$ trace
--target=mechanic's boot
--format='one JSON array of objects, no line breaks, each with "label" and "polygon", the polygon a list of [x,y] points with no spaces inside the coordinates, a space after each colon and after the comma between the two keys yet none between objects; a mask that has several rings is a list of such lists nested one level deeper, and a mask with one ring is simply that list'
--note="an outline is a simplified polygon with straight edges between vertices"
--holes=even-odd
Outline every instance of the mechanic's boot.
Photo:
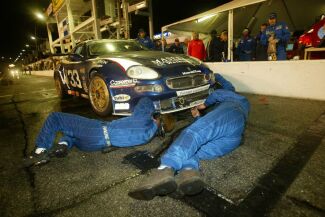
[{"label": "mechanic's boot", "polygon": [[58,158],[62,158],[67,156],[68,154],[68,146],[64,144],[57,144],[57,146],[55,150],[53,151],[53,155]]},{"label": "mechanic's boot", "polygon": [[177,185],[174,178],[174,173],[173,169],[170,168],[166,168],[161,170],[156,169],[152,170],[151,174],[146,179],[142,184],[135,189],[129,192],[129,196],[139,200],[149,200],[153,199],[157,195],[161,196],[166,195],[173,192],[177,189]]},{"label": "mechanic's boot", "polygon": [[26,159],[24,159],[24,166],[27,167],[42,165],[48,163],[50,160],[50,158],[47,151],[45,150],[44,149],[41,153],[37,154],[33,151],[30,156]]},{"label": "mechanic's boot", "polygon": [[195,195],[199,193],[203,190],[204,186],[204,182],[202,180],[200,176],[200,172],[198,170],[192,169],[183,169],[185,170],[181,170],[176,179],[177,181],[178,188],[181,193],[185,195]]}]

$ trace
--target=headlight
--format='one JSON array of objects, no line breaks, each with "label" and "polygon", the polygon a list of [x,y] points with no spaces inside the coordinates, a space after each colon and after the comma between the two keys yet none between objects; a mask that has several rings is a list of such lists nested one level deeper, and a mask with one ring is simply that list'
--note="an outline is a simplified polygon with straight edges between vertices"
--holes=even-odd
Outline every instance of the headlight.
[{"label": "headlight", "polygon": [[159,74],[155,71],[147,67],[143,66],[132,66],[134,67],[130,67],[127,71],[127,75],[131,78],[136,79],[142,79],[146,80],[157,79],[159,76]]},{"label": "headlight", "polygon": [[162,86],[158,84],[153,84],[155,85],[141,85],[137,86],[134,88],[136,92],[157,92],[159,93],[163,91],[163,87]]}]

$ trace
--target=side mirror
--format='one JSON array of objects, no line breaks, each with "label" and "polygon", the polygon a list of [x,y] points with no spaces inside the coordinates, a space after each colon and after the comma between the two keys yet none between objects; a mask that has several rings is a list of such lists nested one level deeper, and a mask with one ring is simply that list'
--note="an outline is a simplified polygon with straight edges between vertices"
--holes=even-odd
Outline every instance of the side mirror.
[{"label": "side mirror", "polygon": [[70,60],[75,62],[80,61],[83,59],[83,56],[80,55],[75,53],[71,53],[70,55],[69,53],[69,58]]}]

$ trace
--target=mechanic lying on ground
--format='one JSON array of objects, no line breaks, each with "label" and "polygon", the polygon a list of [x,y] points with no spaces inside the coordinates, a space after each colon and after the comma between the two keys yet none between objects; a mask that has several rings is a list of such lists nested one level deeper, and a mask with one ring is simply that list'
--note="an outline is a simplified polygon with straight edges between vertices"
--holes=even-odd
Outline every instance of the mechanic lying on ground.
[{"label": "mechanic lying on ground", "polygon": [[64,135],[60,140],[58,144],[59,148],[53,153],[58,157],[63,157],[67,155],[69,149],[75,146],[83,151],[100,151],[112,146],[121,147],[126,147],[140,145],[144,144],[151,140],[155,134],[160,124],[160,119],[154,119],[153,114],[155,110],[153,103],[149,98],[141,98],[135,108],[131,116],[109,122],[91,119],[72,114],[58,112],[54,112],[49,115],[42,128],[36,140],[36,148],[25,164],[28,166],[43,164],[49,162],[49,150],[52,148],[55,137],[58,132],[62,132]]},{"label": "mechanic lying on ground", "polygon": [[[227,86],[223,85],[224,89],[228,87],[231,90],[226,90],[218,89],[208,96],[204,104],[199,105],[191,110],[192,114],[197,120],[184,130],[176,140],[172,144],[161,158],[161,164],[157,169],[153,170],[149,176],[135,189],[128,193],[130,196],[137,199],[148,200],[152,199],[157,195],[165,195],[174,192],[178,188],[183,195],[194,195],[201,192],[204,188],[204,184],[200,177],[199,168],[199,161],[220,157],[232,151],[239,146],[241,140],[249,110],[249,103],[246,98],[233,92],[233,87],[229,82]],[[199,111],[205,109],[212,106],[212,110],[202,117]],[[179,172],[175,180],[175,172]]]}]

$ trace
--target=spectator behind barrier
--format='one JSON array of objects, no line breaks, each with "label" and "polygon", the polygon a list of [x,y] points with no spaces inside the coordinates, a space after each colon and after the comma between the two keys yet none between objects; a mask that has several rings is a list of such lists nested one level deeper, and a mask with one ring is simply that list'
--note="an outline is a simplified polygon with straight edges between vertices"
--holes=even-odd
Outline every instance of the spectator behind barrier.
[{"label": "spectator behind barrier", "polygon": [[201,60],[204,60],[206,56],[205,47],[203,41],[199,39],[199,34],[197,32],[193,32],[192,35],[193,39],[189,42],[188,49],[188,55],[191,56],[192,56]]},{"label": "spectator behind barrier", "polygon": [[261,39],[261,44],[266,45],[268,46],[268,50],[269,60],[286,60],[286,47],[291,35],[288,28],[287,24],[284,22],[278,22],[277,19],[277,14],[273,12],[269,16],[269,25],[263,33],[262,32]]},{"label": "spectator behind barrier", "polygon": [[176,38],[174,42],[174,44],[172,44],[168,50],[168,52],[179,54],[183,54],[184,52],[183,53],[183,48],[180,43],[178,38]]},{"label": "spectator behind barrier", "polygon": [[264,24],[261,24],[259,33],[257,35],[255,38],[256,44],[256,61],[266,61],[268,60],[267,51],[267,46],[262,44],[260,40],[261,40],[261,36],[264,31],[265,31],[267,27],[267,23],[262,23]]},{"label": "spectator behind barrier", "polygon": [[242,37],[240,40],[236,51],[239,58],[239,61],[250,61],[255,60],[255,40],[250,35],[250,30],[247,28],[245,28],[242,33]]}]

